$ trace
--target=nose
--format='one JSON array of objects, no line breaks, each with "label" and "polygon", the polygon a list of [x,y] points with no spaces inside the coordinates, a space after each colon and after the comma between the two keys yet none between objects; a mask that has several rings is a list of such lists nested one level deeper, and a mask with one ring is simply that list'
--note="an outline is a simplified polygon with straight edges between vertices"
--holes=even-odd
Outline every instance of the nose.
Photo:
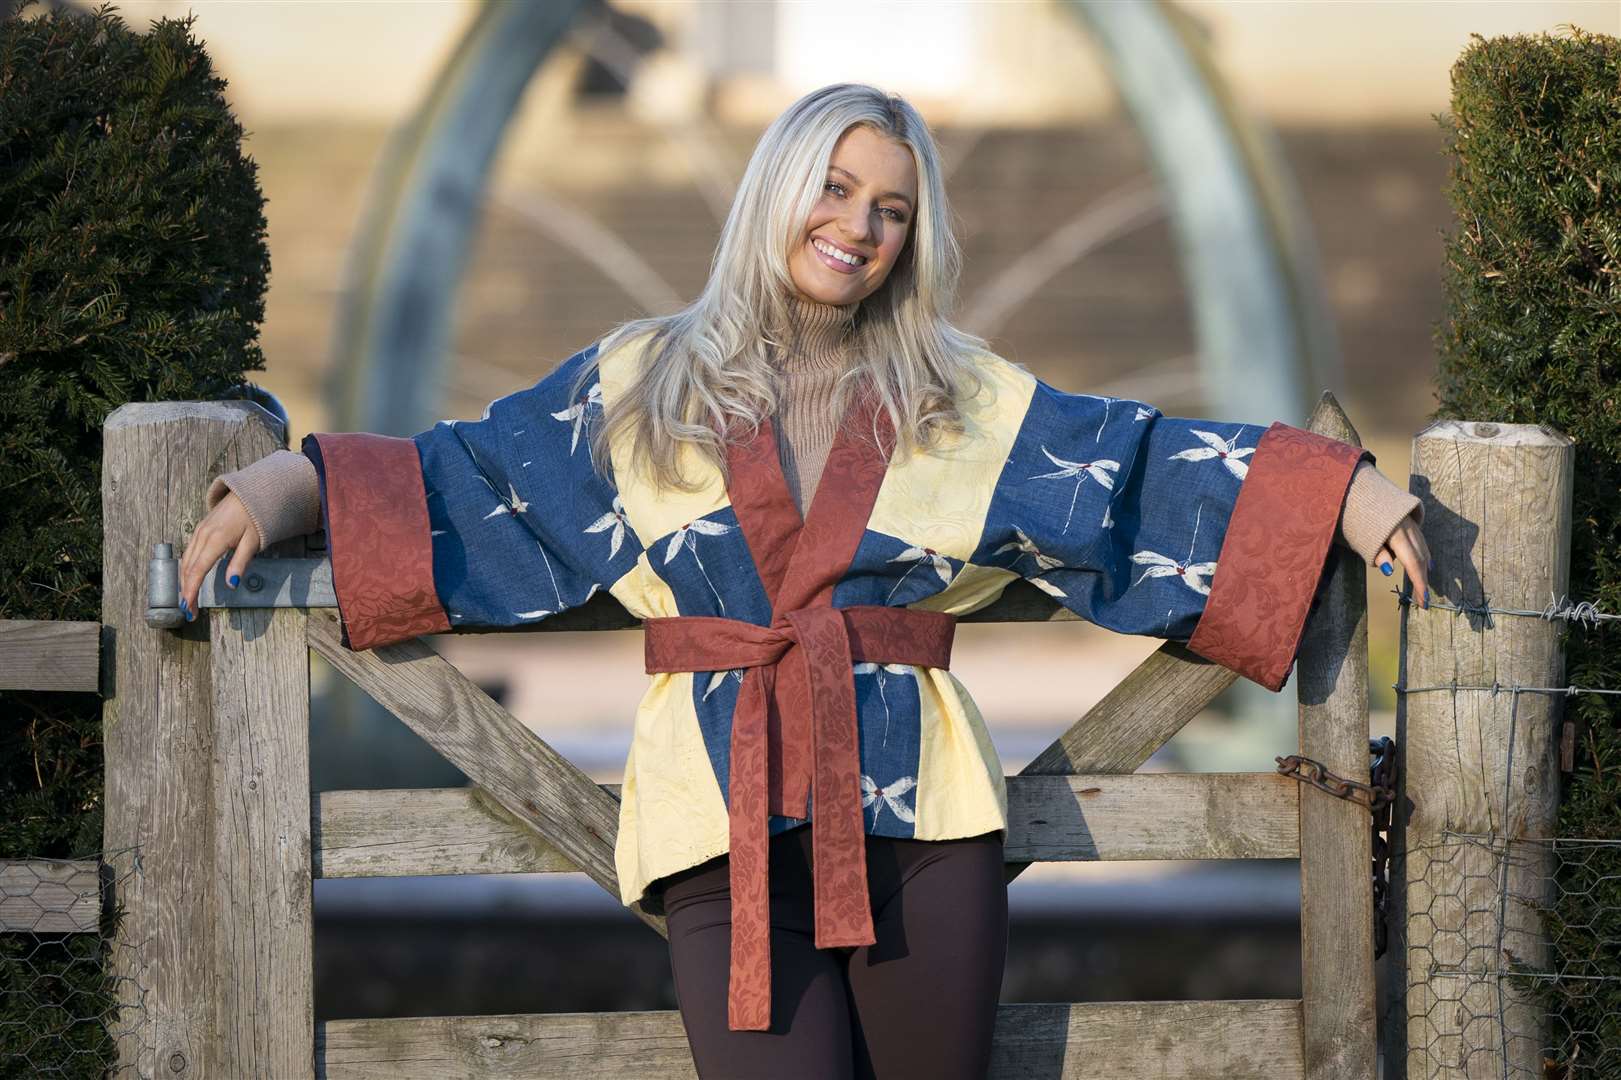
[{"label": "nose", "polygon": [[840,230],[853,242],[868,242],[872,234],[871,214],[869,209],[851,204],[840,217]]}]

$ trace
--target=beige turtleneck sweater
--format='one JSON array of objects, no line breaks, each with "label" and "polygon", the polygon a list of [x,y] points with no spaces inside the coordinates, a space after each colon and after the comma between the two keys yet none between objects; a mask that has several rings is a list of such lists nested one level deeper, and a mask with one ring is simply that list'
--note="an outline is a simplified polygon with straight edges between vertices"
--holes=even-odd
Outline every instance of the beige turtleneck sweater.
[{"label": "beige turtleneck sweater", "polygon": [[[790,304],[790,335],[782,351],[773,350],[781,376],[778,412],[773,419],[785,480],[803,519],[823,469],[838,421],[831,411],[834,383],[850,361],[847,333],[858,305],[832,306],[796,297]],[[213,479],[204,501],[210,511],[229,489],[237,494],[260,534],[261,549],[286,538],[316,531],[322,527],[318,480],[313,464],[302,452],[280,449],[248,466]],[[1335,540],[1357,552],[1371,567],[1381,546],[1408,512],[1422,522],[1422,505],[1418,497],[1399,488],[1366,461],[1355,469],[1344,503]]]},{"label": "beige turtleneck sweater", "polygon": [[840,420],[832,412],[833,388],[850,361],[847,334],[859,304],[840,306],[827,305],[796,297],[790,302],[790,333],[784,349],[774,352],[781,380],[779,408],[773,419],[779,453],[788,486],[803,519],[811,502]]}]

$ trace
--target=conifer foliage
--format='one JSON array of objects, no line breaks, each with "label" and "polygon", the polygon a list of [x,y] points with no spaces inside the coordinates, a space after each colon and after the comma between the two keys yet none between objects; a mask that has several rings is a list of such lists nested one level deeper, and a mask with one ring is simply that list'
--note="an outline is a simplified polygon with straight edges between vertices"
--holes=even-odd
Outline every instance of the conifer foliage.
[{"label": "conifer foliage", "polygon": [[[102,606],[101,427],[108,414],[125,402],[241,397],[243,372],[265,368],[257,340],[268,276],[266,228],[256,163],[242,152],[243,130],[232,115],[209,56],[190,33],[193,18],[157,20],[146,34],[133,32],[106,3],[90,13],[43,9],[27,0],[0,21],[0,619],[100,621]],[[102,847],[102,703],[95,694],[0,691],[0,858],[89,857]],[[100,965],[96,935],[0,935],[0,1074],[12,1065],[62,1075],[95,1075],[108,1060],[89,993]]]},{"label": "conifer foliage", "polygon": [[[1447,193],[1456,213],[1456,229],[1445,241],[1446,316],[1435,337],[1439,355],[1440,418],[1547,424],[1575,440],[1570,600],[1591,601],[1604,613],[1621,613],[1621,39],[1570,28],[1569,34],[1475,38],[1453,66],[1451,115],[1439,117],[1451,162]],[[1621,851],[1606,846],[1590,857],[1563,860],[1552,930],[1554,971],[1586,977],[1543,981],[1561,1018],[1552,1033],[1569,1039],[1557,1076],[1615,1076],[1621,1064]],[[1559,837],[1621,841],[1621,695],[1587,693],[1562,697],[1565,717],[1577,721],[1573,774],[1563,784]],[[1621,690],[1621,623],[1602,621],[1565,632],[1567,685]]]}]

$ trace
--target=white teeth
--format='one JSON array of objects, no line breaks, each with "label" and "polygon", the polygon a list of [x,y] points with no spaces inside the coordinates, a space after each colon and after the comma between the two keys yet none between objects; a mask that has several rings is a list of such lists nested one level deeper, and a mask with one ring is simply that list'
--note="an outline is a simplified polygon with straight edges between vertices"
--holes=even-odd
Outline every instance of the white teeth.
[{"label": "white teeth", "polygon": [[813,240],[813,244],[818,250],[841,260],[853,266],[863,265],[867,260],[863,257],[849,255],[818,240]]}]

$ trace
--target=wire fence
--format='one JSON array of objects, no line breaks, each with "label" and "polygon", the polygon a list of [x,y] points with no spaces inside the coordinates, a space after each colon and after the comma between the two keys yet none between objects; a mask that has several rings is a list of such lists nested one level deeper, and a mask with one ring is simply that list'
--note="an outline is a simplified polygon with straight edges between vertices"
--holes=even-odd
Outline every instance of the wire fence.
[{"label": "wire fence", "polygon": [[131,1019],[143,1013],[145,997],[136,947],[115,945],[120,914],[115,905],[124,884],[138,872],[133,849],[89,854],[77,859],[34,858],[0,863],[0,1078],[99,1078],[119,1075],[119,1030],[133,1030]]},{"label": "wire fence", "polygon": [[[1387,1073],[1411,1080],[1447,1077],[1556,1080],[1621,1080],[1621,975],[1614,973],[1621,950],[1621,904],[1604,899],[1621,893],[1621,840],[1577,837],[1516,837],[1442,829],[1439,841],[1390,850],[1405,920],[1387,930],[1398,946],[1387,955],[1383,978],[1386,989],[1382,1025]],[[1430,609],[1450,610],[1468,618],[1474,631],[1492,627],[1496,614],[1561,621],[1590,630],[1621,617],[1600,611],[1595,604],[1553,596],[1541,611],[1431,600]],[[1481,692],[1511,695],[1503,806],[1509,806],[1515,727],[1522,693],[1621,695],[1621,690],[1596,687],[1454,682],[1419,686],[1391,685],[1400,694]],[[1392,590],[1401,605],[1413,604],[1410,587]]]},{"label": "wire fence", "polygon": [[[1621,879],[1621,841],[1549,837],[1508,839],[1501,836],[1446,832],[1440,841],[1393,853],[1404,860],[1408,920],[1389,928],[1396,946],[1386,957],[1389,986],[1381,1027],[1389,1047],[1385,1059],[1405,1064],[1395,1075],[1413,1080],[1459,1077],[1616,1080],[1621,1074],[1621,1015],[1594,1005],[1621,994],[1621,977],[1612,973],[1621,947],[1621,907],[1601,904],[1598,893]],[[1607,1016],[1595,1029],[1571,1018]]]}]

